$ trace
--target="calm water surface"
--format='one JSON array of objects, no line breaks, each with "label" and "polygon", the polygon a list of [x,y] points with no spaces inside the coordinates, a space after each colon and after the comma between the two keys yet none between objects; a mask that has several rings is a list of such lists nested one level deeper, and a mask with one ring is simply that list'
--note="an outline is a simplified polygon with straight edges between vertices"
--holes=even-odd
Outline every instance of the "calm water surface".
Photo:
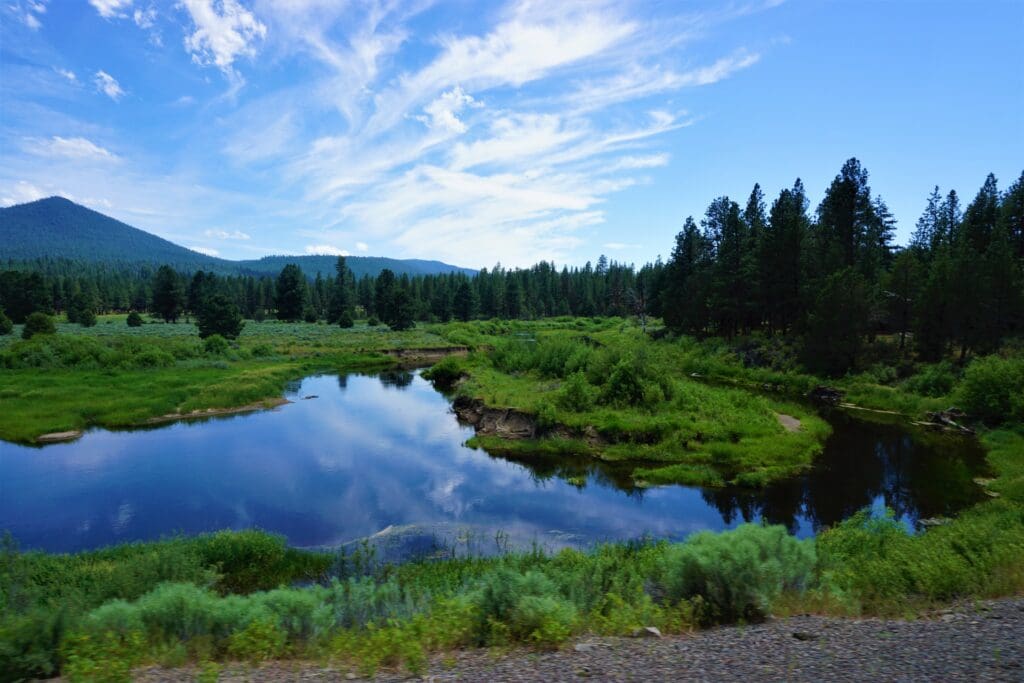
[{"label": "calm water surface", "polygon": [[649,535],[677,539],[699,530],[717,530],[764,518],[804,537],[867,506],[890,506],[910,526],[925,518],[952,514],[981,497],[971,478],[983,473],[983,454],[973,442],[945,437],[920,437],[895,427],[860,422],[842,414],[831,417],[835,431],[812,473],[760,491],[672,486],[638,490],[620,472],[590,461],[542,460],[515,463],[463,445],[473,431],[457,423],[446,399],[416,373],[399,372],[375,376],[314,376],[293,385],[287,395],[294,402],[273,411],[126,432],[91,431],[77,442],[34,448],[0,442],[0,530],[9,529],[23,548],[71,551],[173,534],[258,527],[283,534],[295,546],[334,546],[377,534],[405,548],[437,541],[483,553],[504,545],[537,542],[550,548]]}]

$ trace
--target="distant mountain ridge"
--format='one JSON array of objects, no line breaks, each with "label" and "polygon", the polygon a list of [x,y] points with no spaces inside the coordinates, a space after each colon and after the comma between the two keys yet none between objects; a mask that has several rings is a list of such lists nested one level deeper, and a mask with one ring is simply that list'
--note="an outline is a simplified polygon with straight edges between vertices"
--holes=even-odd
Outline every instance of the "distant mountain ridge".
[{"label": "distant mountain ridge", "polygon": [[[0,209],[0,262],[18,262],[46,258],[98,263],[131,263],[166,264],[183,271],[207,270],[227,275],[276,275],[287,263],[296,263],[309,276],[333,274],[337,257],[322,255],[267,256],[260,259],[235,261],[206,255],[186,248],[61,197],[52,197]],[[375,275],[386,267],[399,275],[426,275],[457,272],[472,274],[478,272],[437,261],[363,256],[347,256],[346,261],[354,276]]]}]

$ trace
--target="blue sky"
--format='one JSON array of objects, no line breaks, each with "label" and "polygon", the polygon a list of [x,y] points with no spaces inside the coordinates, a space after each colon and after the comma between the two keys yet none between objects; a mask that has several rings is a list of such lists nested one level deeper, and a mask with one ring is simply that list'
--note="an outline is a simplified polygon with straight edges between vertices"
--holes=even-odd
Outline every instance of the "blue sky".
[{"label": "blue sky", "polygon": [[57,193],[181,244],[228,258],[250,258],[272,253],[340,253],[435,258],[465,266],[528,265],[542,259],[579,265],[602,254],[636,264],[667,254],[685,215],[700,216],[713,197],[726,194],[743,204],[756,180],[770,199],[801,176],[815,205],[845,159],[857,155],[898,220],[898,241],[905,241],[934,184],[972,198],[990,170],[1006,188],[1024,166],[1024,2],[609,2],[313,0],[3,0],[0,11],[0,202],[6,206]]}]

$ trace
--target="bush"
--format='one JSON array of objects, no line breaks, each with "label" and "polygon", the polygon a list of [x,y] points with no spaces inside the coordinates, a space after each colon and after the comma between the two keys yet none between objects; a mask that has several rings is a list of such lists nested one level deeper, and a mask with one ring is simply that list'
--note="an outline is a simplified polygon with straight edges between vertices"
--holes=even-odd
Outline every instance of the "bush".
[{"label": "bush", "polygon": [[347,329],[354,327],[354,322],[349,312],[346,310],[343,311],[338,320],[339,327]]},{"label": "bush", "polygon": [[286,640],[284,632],[275,624],[269,620],[259,620],[250,624],[242,631],[232,634],[229,639],[228,652],[232,657],[255,664],[265,660],[277,658],[284,652]]},{"label": "bush", "polygon": [[643,405],[644,401],[644,386],[641,377],[634,364],[626,360],[621,360],[613,369],[601,392],[600,400],[602,404],[622,407]]},{"label": "bush", "polygon": [[13,323],[3,310],[4,309],[0,309],[0,336],[10,335],[13,330]]},{"label": "bush", "polygon": [[945,361],[940,363],[926,367],[915,375],[906,380],[904,386],[909,390],[920,395],[930,397],[940,397],[948,395],[954,388],[957,378],[951,363]]},{"label": "bush", "polygon": [[94,327],[97,323],[97,317],[95,312],[90,308],[86,308],[78,312],[77,321],[82,327]]},{"label": "bush", "polygon": [[563,598],[551,596],[525,595],[518,600],[510,616],[510,631],[515,637],[546,649],[554,649],[571,635],[578,618],[576,607]]},{"label": "bush", "polygon": [[214,334],[207,337],[204,342],[204,350],[206,354],[219,356],[228,352],[229,345],[228,341],[222,336],[218,334]]},{"label": "bush", "polygon": [[563,410],[575,412],[587,412],[593,408],[596,391],[589,383],[583,371],[576,371],[565,380],[556,399],[557,406]]},{"label": "bush", "polygon": [[380,322],[378,318],[374,316],[370,316],[367,321],[367,325],[370,327],[374,327],[379,326]]},{"label": "bush", "polygon": [[814,540],[800,541],[788,535],[784,526],[764,526],[745,524],[733,530],[720,533],[701,532],[691,537],[687,542],[670,548],[665,557],[663,568],[663,581],[667,597],[672,601],[689,600],[702,607],[696,616],[702,623],[727,623],[739,620],[758,620],[765,617],[784,590],[805,588],[811,579],[816,561]]},{"label": "bush", "polygon": [[126,321],[128,327],[139,327],[143,325],[143,320],[140,314],[135,311],[131,311],[128,315]]},{"label": "bush", "polygon": [[444,358],[423,373],[424,377],[441,387],[450,388],[459,380],[466,375],[464,367],[464,363],[463,359],[457,356],[452,355]]},{"label": "bush", "polygon": [[969,415],[979,418],[989,424],[994,425],[1024,419],[1024,358],[1005,359],[994,355],[976,359],[967,366],[956,395],[963,408]]},{"label": "bush", "polygon": [[34,312],[27,317],[22,334],[22,338],[27,340],[36,335],[51,334],[56,334],[56,329],[52,318],[41,312]]}]

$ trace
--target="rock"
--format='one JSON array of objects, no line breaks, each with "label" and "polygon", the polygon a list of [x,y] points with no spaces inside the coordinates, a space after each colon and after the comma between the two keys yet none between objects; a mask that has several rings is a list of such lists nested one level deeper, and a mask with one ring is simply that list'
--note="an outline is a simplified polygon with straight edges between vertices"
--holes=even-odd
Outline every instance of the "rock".
[{"label": "rock", "polygon": [[820,635],[807,632],[797,631],[792,634],[795,639],[802,641],[811,641],[819,639]]},{"label": "rock", "polygon": [[917,522],[923,527],[934,527],[949,524],[952,520],[945,517],[934,517],[921,519]]},{"label": "rock", "polygon": [[359,677],[357,675],[351,672],[345,674],[345,678],[348,680],[355,680]]},{"label": "rock", "polygon": [[318,395],[309,395],[304,397],[303,396],[303,400],[308,400],[315,399],[319,398]]},{"label": "rock", "polygon": [[632,637],[637,638],[660,638],[663,636],[657,627],[649,626],[647,627],[639,628],[633,631]]}]

